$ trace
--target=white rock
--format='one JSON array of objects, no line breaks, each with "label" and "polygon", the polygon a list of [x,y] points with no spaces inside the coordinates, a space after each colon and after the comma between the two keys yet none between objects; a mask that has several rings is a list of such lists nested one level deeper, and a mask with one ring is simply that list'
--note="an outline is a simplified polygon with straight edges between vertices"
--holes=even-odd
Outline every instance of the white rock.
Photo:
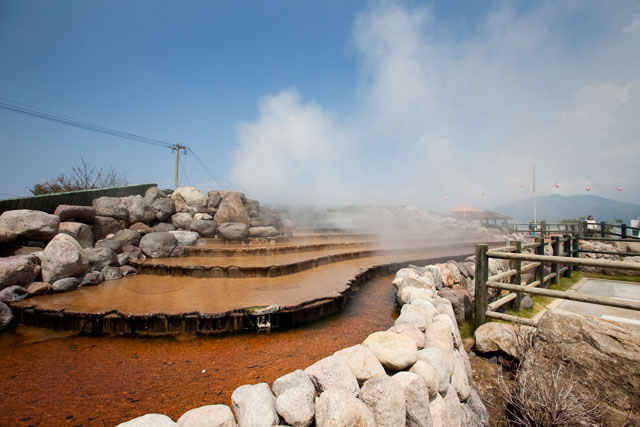
[{"label": "white rock", "polygon": [[428,363],[419,359],[410,369],[409,372],[418,375],[422,379],[425,386],[428,392],[430,399],[434,397],[438,393],[439,387],[439,380],[438,373],[434,367]]},{"label": "white rock", "polygon": [[187,186],[179,187],[171,194],[171,200],[172,198],[175,202],[179,196],[181,196],[185,203],[196,212],[206,212],[208,199],[208,196],[203,193],[195,187]]},{"label": "white rock", "polygon": [[432,322],[427,327],[425,331],[425,348],[439,348],[447,358],[452,358],[452,354],[454,349],[454,344],[449,325],[443,322]]},{"label": "white rock", "polygon": [[225,405],[220,404],[216,405],[209,405],[200,407],[190,410],[185,413],[178,419],[177,424],[181,427],[235,427],[237,426],[231,409]]},{"label": "white rock", "polygon": [[444,397],[444,401],[446,405],[447,409],[447,413],[449,420],[449,426],[454,427],[461,427],[461,422],[462,410],[458,396],[452,385],[450,385]]},{"label": "white rock", "polygon": [[278,396],[290,388],[300,388],[305,389],[315,394],[315,386],[307,374],[299,369],[298,370],[280,377],[274,381],[272,388],[275,395]]},{"label": "white rock", "polygon": [[175,427],[179,425],[172,421],[167,415],[151,413],[130,420],[119,424],[115,427]]},{"label": "white rock", "polygon": [[500,351],[504,352],[513,357],[518,357],[515,341],[515,327],[510,324],[494,322],[490,322],[484,324],[477,328],[474,334],[475,342],[474,348],[481,353],[486,353]]},{"label": "white rock", "polygon": [[414,364],[418,357],[417,343],[407,336],[387,331],[379,331],[368,336],[363,343],[363,345],[373,351],[380,363],[387,369],[398,371],[406,368]]},{"label": "white rock", "polygon": [[345,427],[349,426],[370,427],[376,427],[376,422],[373,414],[369,408],[352,394],[342,389],[333,388],[322,393],[319,397],[316,402],[315,422],[317,427]]},{"label": "white rock", "polygon": [[295,427],[307,427],[313,422],[315,411],[314,401],[315,399],[315,391],[302,387],[292,387],[287,389],[278,396],[276,400],[276,410],[288,425]]},{"label": "white rock", "polygon": [[190,246],[195,244],[201,236],[197,232],[193,231],[169,231],[176,239],[180,245],[185,246]]},{"label": "white rock", "polygon": [[279,418],[275,408],[275,398],[266,383],[261,383],[254,385],[243,385],[235,389],[231,398],[234,411],[237,417],[238,427],[270,427],[278,424]]},{"label": "white rock", "polygon": [[438,390],[443,393],[446,391],[449,385],[453,369],[452,361],[444,355],[444,354],[439,348],[424,348],[418,352],[418,358],[432,366],[437,371],[438,385]]},{"label": "white rock", "polygon": [[460,402],[465,401],[469,397],[470,389],[469,382],[467,376],[463,359],[459,352],[455,351],[453,356],[454,360],[454,369],[452,374],[451,381],[453,387],[458,397]]},{"label": "white rock", "polygon": [[416,279],[420,277],[420,273],[416,270],[412,268],[402,268],[396,272],[396,278],[411,278]]},{"label": "white rock", "polygon": [[405,396],[401,386],[397,382],[387,375],[381,375],[367,380],[360,391],[359,398],[370,408],[374,415],[376,422],[379,427],[386,426],[394,426],[401,427],[405,426],[406,420],[406,411]]},{"label": "white rock", "polygon": [[424,317],[430,321],[438,314],[438,312],[435,306],[432,302],[427,299],[414,299],[411,303],[412,307],[420,311]]},{"label": "white rock", "polygon": [[406,426],[411,427],[432,427],[432,422],[429,407],[429,392],[422,378],[418,375],[410,372],[402,371],[392,376],[392,379],[399,383],[404,392],[406,408]]},{"label": "white rock", "polygon": [[433,318],[433,322],[439,322],[444,324],[448,327],[452,337],[453,341],[454,348],[458,349],[463,347],[462,341],[457,324],[454,324],[450,317],[445,314],[439,314]]},{"label": "white rock", "polygon": [[303,371],[308,375],[315,387],[316,393],[319,394],[331,388],[339,388],[356,395],[360,389],[356,378],[347,364],[343,359],[335,356],[330,356],[320,360],[307,368]]},{"label": "white rock", "polygon": [[369,379],[376,376],[385,374],[385,370],[372,351],[368,348],[360,344],[340,350],[334,353],[334,356],[344,360],[356,378],[360,385]]},{"label": "white rock", "polygon": [[418,349],[424,348],[425,344],[425,334],[413,325],[406,323],[402,323],[392,327],[388,329],[388,331],[396,333],[405,335],[413,339],[416,344]]},{"label": "white rock", "polygon": [[431,415],[433,427],[450,427],[450,422],[449,417],[447,411],[447,406],[442,396],[438,393],[430,402],[429,407]]},{"label": "white rock", "polygon": [[399,325],[405,323],[412,325],[422,331],[426,329],[428,322],[427,320],[420,310],[412,306],[412,304],[406,304],[402,307],[400,316],[394,321],[394,326]]},{"label": "white rock", "polygon": [[66,234],[60,233],[55,236],[44,249],[41,258],[42,277],[45,282],[52,283],[60,279],[68,277],[77,277],[85,273],[88,269],[89,261],[84,253],[83,249],[77,241],[72,237]]}]

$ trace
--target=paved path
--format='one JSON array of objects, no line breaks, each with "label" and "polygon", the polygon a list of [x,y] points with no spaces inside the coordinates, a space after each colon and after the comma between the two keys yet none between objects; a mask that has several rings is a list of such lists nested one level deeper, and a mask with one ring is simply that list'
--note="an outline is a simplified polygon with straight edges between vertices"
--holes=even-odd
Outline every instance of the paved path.
[{"label": "paved path", "polygon": [[[564,300],[556,300],[547,308],[557,308],[585,316],[589,316],[606,320],[613,321],[625,328],[631,328],[640,331],[640,311],[631,310],[586,303]],[[640,284],[638,283],[610,280],[584,278],[574,285],[570,290],[580,293],[597,296],[602,296],[631,301],[640,302]]]}]

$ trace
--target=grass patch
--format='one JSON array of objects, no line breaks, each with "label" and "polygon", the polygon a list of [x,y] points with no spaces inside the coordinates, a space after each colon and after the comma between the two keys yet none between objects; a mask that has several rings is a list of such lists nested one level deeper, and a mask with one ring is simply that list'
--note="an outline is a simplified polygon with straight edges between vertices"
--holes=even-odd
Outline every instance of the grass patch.
[{"label": "grass patch", "polygon": [[584,277],[607,280],[612,280],[629,282],[640,283],[640,274],[629,276],[615,276],[597,273],[580,273]]},{"label": "grass patch", "polygon": [[[530,295],[533,301],[533,307],[528,309],[512,310],[514,309],[507,309],[508,314],[526,318],[531,318],[544,309],[548,305],[556,298],[538,295]],[[573,271],[571,278],[561,277],[557,284],[550,284],[547,289],[561,291],[565,291],[569,289],[583,277],[584,273]],[[610,277],[609,275],[604,277]]]},{"label": "grass patch", "polygon": [[459,325],[459,330],[461,337],[463,340],[474,336],[475,329],[473,320],[468,320]]}]

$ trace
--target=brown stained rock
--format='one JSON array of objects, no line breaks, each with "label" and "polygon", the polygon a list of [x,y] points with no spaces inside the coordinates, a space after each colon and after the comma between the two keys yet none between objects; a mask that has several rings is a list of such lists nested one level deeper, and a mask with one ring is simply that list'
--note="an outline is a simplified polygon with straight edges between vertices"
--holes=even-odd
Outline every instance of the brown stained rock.
[{"label": "brown stained rock", "polygon": [[145,224],[141,222],[139,222],[132,224],[129,228],[129,230],[135,231],[142,235],[153,231],[153,228],[152,228]]},{"label": "brown stained rock", "polygon": [[240,223],[250,226],[250,219],[247,211],[243,203],[242,199],[238,193],[227,193],[222,199],[214,218],[215,222],[218,224],[233,222],[231,223]]},{"label": "brown stained rock", "polygon": [[51,239],[57,234],[60,220],[58,216],[39,211],[23,209],[13,210],[3,212],[0,216],[0,227],[18,234],[21,236],[34,240],[47,241]]},{"label": "brown stained rock", "polygon": [[94,235],[92,230],[90,226],[84,223],[78,222],[61,222],[59,226],[59,232],[67,234],[75,238],[82,247],[87,248],[92,248],[94,245]]},{"label": "brown stained rock", "polygon": [[33,282],[27,287],[27,291],[29,295],[34,296],[46,294],[52,291],[52,289],[50,284],[46,282]]},{"label": "brown stained rock", "polygon": [[469,320],[473,317],[474,303],[474,297],[464,288],[457,286],[450,288],[444,288],[438,291],[439,296],[448,300],[451,302],[455,316],[456,323],[460,324],[467,320]]},{"label": "brown stained rock", "polygon": [[93,227],[94,239],[99,240],[103,239],[110,234],[114,234],[118,231],[124,228],[123,224],[119,221],[113,218],[105,216],[95,216],[92,226]]},{"label": "brown stained rock", "polygon": [[87,224],[91,224],[96,214],[96,209],[92,206],[87,206],[69,205],[61,204],[63,205],[58,205],[54,213],[54,214],[59,216],[60,221],[74,221],[83,223]]},{"label": "brown stained rock", "polygon": [[19,255],[8,257],[0,258],[0,290],[1,290],[9,286],[16,285],[25,287],[35,280],[41,271],[40,260],[36,255]]}]

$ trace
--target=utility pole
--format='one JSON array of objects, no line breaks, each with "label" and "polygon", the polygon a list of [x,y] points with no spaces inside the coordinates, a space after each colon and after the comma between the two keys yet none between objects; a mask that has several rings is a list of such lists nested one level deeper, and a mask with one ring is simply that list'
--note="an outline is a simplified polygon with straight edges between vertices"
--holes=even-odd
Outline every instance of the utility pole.
[{"label": "utility pole", "polygon": [[533,222],[535,225],[537,221],[536,212],[536,187],[535,168],[535,162],[533,165],[533,187],[532,185],[533,191]]},{"label": "utility pole", "polygon": [[175,151],[176,155],[175,160],[175,165],[174,186],[174,190],[179,187],[178,186],[179,166],[179,154],[181,149],[186,154],[188,147],[177,143],[175,145],[171,146],[172,151]]}]

